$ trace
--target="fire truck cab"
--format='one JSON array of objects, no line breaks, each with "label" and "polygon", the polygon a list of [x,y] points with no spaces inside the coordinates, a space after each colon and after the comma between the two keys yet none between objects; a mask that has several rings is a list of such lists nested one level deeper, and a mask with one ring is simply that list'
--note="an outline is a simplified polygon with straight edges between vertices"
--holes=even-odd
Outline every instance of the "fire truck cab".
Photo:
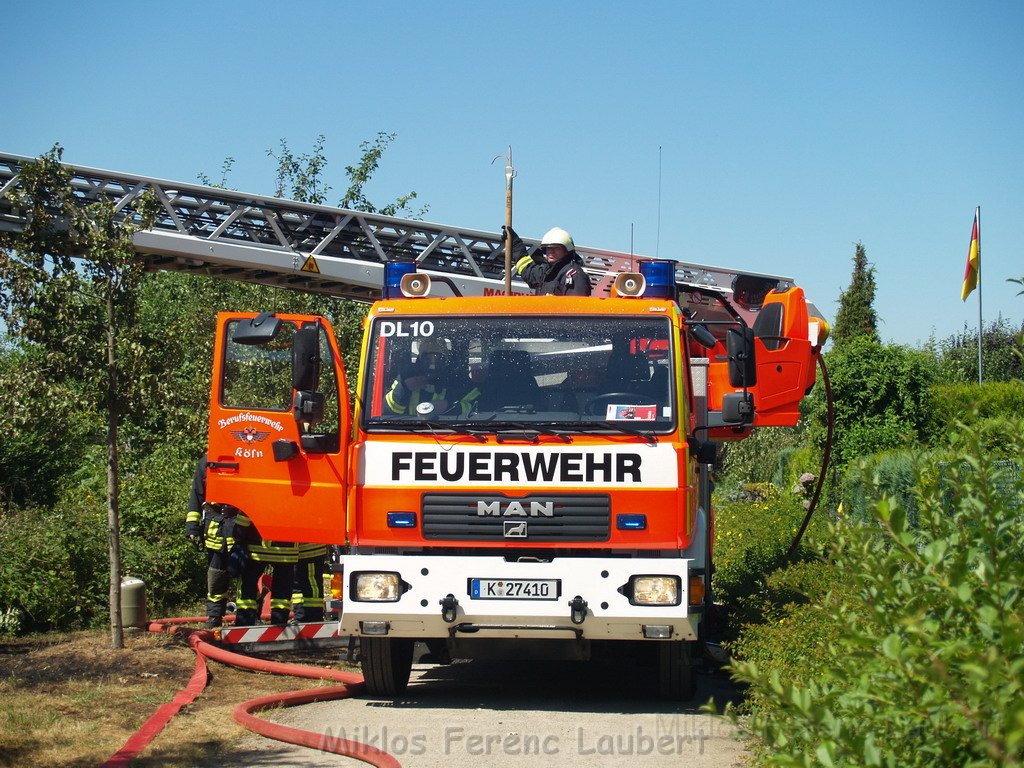
[{"label": "fire truck cab", "polygon": [[[438,656],[587,659],[600,642],[654,656],[663,695],[688,699],[693,693],[691,657],[710,598],[711,519],[708,465],[714,460],[712,437],[741,437],[760,416],[769,423],[788,414],[814,379],[806,311],[800,288],[789,288],[773,300],[795,321],[760,339],[741,317],[719,318],[724,302],[653,294],[640,276],[618,283],[610,298],[537,296],[431,297],[426,285],[374,304],[366,320],[352,414],[340,352],[325,318],[283,315],[223,314],[219,320],[209,438],[209,496],[246,510],[265,539],[335,543],[343,548],[344,598],[340,632],[360,637],[365,683],[372,694],[393,695],[407,686],[415,641],[426,641]],[[773,375],[757,389],[761,368],[767,365]]]}]

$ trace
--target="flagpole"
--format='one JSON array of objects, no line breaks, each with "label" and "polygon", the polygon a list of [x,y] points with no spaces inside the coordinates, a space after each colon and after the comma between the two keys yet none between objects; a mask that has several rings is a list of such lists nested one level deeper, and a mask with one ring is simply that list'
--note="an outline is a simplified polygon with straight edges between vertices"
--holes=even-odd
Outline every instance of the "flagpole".
[{"label": "flagpole", "polygon": [[979,386],[983,381],[983,363],[982,352],[983,346],[982,342],[983,330],[982,299],[981,249],[981,238],[980,205],[976,209],[976,218],[978,229],[978,272],[977,279],[978,301],[978,315],[979,319],[978,334],[978,376]]}]

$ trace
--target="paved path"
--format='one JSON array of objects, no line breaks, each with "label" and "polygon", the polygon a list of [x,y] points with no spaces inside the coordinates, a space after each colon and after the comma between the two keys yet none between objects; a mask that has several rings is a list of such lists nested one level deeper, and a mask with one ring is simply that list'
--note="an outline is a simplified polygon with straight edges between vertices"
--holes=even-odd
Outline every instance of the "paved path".
[{"label": "paved path", "polygon": [[[396,700],[361,698],[307,705],[275,713],[271,719],[293,726],[371,744],[387,750],[405,766],[444,766],[448,768],[515,768],[554,765],[570,767],[613,766],[726,768],[740,763],[745,753],[730,724],[720,717],[697,711],[712,695],[720,707],[737,693],[725,673],[706,669],[698,673],[698,693],[692,705],[670,704],[651,695],[654,670],[621,663],[522,662],[518,668],[509,662],[475,661],[443,666],[416,664],[408,691]],[[365,763],[252,736],[245,739],[236,754],[219,756],[219,766],[357,766]]]}]

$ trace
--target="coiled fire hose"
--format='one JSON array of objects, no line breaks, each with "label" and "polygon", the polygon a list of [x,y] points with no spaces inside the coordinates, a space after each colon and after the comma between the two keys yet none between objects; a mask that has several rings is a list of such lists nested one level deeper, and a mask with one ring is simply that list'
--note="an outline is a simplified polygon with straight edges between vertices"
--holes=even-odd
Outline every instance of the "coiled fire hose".
[{"label": "coiled fire hose", "polygon": [[254,713],[271,708],[296,706],[301,704],[347,698],[361,692],[363,679],[359,674],[259,659],[226,650],[210,643],[214,636],[210,630],[191,628],[184,625],[206,622],[204,617],[186,617],[159,620],[150,623],[146,629],[152,632],[187,635],[189,645],[196,654],[196,668],[188,684],[167,704],[162,705],[125,743],[104,765],[105,767],[126,766],[145,749],[173,717],[185,706],[193,702],[205,689],[208,679],[207,659],[244,669],[266,673],[340,682],[340,686],[302,690],[262,697],[242,702],[233,709],[233,719],[247,729],[271,739],[354,758],[380,768],[401,768],[397,759],[380,749],[358,742],[331,737],[283,725],[259,718]]}]

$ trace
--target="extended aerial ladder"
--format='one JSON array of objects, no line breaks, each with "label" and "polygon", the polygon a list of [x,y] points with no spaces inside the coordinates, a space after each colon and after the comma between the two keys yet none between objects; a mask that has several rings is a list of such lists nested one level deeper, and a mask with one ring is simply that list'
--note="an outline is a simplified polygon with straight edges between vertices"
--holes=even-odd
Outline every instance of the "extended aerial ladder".
[{"label": "extended aerial ladder", "polygon": [[[134,247],[150,271],[176,271],[341,297],[369,303],[381,298],[386,263],[397,260],[415,260],[419,272],[446,279],[464,297],[504,293],[504,242],[501,234],[261,196],[218,188],[65,164],[76,201],[83,206],[100,200],[110,203],[123,218],[139,223],[132,202],[148,192],[160,203],[154,224],[133,234]],[[753,327],[764,297],[772,290],[784,291],[795,285],[789,277],[676,261],[675,279],[684,313],[700,304],[699,322],[733,324],[737,316]],[[714,439],[724,431],[741,431],[721,416],[724,387],[711,399],[708,368],[716,362],[708,358],[693,358],[692,365],[695,422],[693,434]],[[587,247],[577,248],[596,297],[609,295],[617,275],[636,271],[644,257]],[[18,206],[15,197],[21,169],[34,158],[0,153],[0,231],[18,231],[26,225],[28,212]],[[274,636],[273,641],[335,640],[338,628],[317,624]],[[766,421],[766,425],[791,423],[804,388],[797,393],[786,392],[776,398],[784,404],[764,401],[765,410],[780,409],[779,421]],[[249,628],[230,642],[262,644],[274,628]],[[798,349],[785,363],[787,379],[813,383],[813,363],[807,375],[793,375],[789,368],[804,364]],[[772,331],[761,338],[776,358],[784,333]],[[702,498],[710,496],[710,474],[703,460],[699,475]],[[514,280],[513,292],[530,294],[524,282]],[[713,317],[722,308],[719,300],[730,308],[720,320]],[[531,251],[539,246],[538,240],[525,240]],[[782,375],[783,365],[771,365]],[[810,332],[801,336],[806,347]]]},{"label": "extended aerial ladder", "polygon": [[[96,201],[108,201],[125,217],[134,216],[130,203],[150,191],[161,204],[153,227],[134,234],[134,245],[149,269],[181,271],[371,302],[380,297],[386,261],[401,259],[415,259],[419,271],[448,278],[463,296],[504,293],[504,242],[500,234],[262,196],[218,188],[66,164],[76,199],[83,205]],[[750,302],[732,300],[740,293],[762,294],[773,288],[788,289],[793,283],[792,278],[678,261],[675,280],[681,289],[695,288],[721,295],[750,319]],[[617,274],[636,270],[640,256],[586,247],[577,248],[596,295],[607,295]],[[20,169],[34,158],[0,153],[0,230],[16,231],[25,225],[26,212],[16,206],[11,193],[18,187]],[[513,292],[530,293],[529,287],[516,279]],[[531,252],[540,241],[525,240]]]}]

